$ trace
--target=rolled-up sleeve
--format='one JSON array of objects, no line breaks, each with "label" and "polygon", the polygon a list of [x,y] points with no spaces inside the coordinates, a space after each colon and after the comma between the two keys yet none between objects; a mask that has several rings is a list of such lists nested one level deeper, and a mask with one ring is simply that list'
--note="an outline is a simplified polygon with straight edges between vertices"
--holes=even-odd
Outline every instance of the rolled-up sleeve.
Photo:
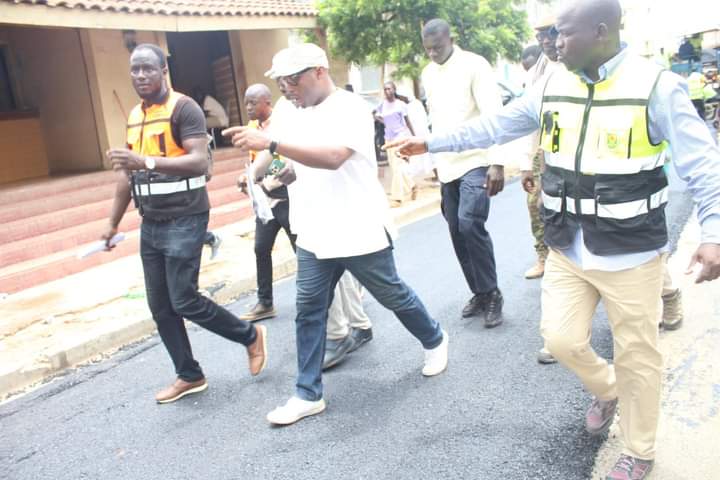
[{"label": "rolled-up sleeve", "polygon": [[704,121],[700,119],[689,97],[686,81],[673,73],[665,72],[660,77],[649,105],[649,134],[654,143],[664,140],[670,144],[672,163],[678,174],[688,185],[688,190],[697,206],[698,218],[702,228],[701,243],[713,243],[720,244],[720,150]]}]

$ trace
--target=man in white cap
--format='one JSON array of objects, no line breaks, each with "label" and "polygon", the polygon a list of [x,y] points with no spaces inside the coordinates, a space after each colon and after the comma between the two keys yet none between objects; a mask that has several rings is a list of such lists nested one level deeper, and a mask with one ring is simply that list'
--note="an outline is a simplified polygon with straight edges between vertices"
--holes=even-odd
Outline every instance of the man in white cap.
[{"label": "man in white cap", "polygon": [[234,146],[258,151],[267,150],[265,158],[276,153],[292,160],[297,180],[291,184],[293,204],[290,221],[297,238],[298,271],[297,276],[297,307],[296,328],[298,356],[298,375],[295,395],[284,405],[267,414],[268,421],[277,425],[287,425],[325,410],[321,377],[325,344],[327,315],[333,288],[346,269],[384,306],[393,311],[403,324],[420,342],[426,351],[422,375],[433,376],[444,371],[447,365],[448,336],[430,315],[418,297],[398,276],[392,252],[390,211],[383,190],[378,180],[372,115],[366,103],[359,97],[336,87],[329,75],[327,56],[321,48],[313,44],[301,44],[279,51],[273,59],[271,70],[265,74],[276,80],[286,96],[299,109],[288,117],[292,124],[285,127],[276,123],[272,136],[240,126],[223,132],[231,136]]},{"label": "man in white cap", "polygon": [[[525,279],[535,279],[544,276],[545,264],[549,251],[544,239],[544,226],[540,211],[541,202],[540,189],[540,179],[544,164],[544,152],[539,146],[539,133],[535,132],[527,137],[527,153],[524,159],[524,163],[520,165],[522,177],[522,185],[527,194],[527,203],[532,233],[535,239],[534,245],[537,256],[537,263],[525,273]],[[540,19],[535,28],[537,41],[542,50],[542,54],[536,63],[528,72],[529,79],[528,86],[529,91],[546,81],[547,76],[560,69],[564,69],[563,63],[558,62],[558,52],[555,44],[558,32],[554,29],[555,19],[554,15],[548,15]],[[544,345],[537,354],[537,359],[540,364],[552,364],[557,362]]]}]

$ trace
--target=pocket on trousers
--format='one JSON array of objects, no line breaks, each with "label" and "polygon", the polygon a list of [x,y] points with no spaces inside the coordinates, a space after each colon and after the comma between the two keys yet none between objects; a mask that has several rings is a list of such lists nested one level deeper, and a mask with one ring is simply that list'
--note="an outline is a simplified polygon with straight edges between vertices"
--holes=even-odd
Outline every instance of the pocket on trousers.
[{"label": "pocket on trousers", "polygon": [[170,221],[167,226],[167,255],[175,257],[185,258],[189,258],[200,254],[204,241],[207,228],[207,215],[191,215],[177,218]]}]

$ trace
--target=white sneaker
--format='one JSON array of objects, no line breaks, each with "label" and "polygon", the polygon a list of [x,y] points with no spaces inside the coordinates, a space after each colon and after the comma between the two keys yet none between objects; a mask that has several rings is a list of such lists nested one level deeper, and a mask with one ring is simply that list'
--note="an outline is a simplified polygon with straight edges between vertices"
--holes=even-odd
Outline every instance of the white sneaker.
[{"label": "white sneaker", "polygon": [[432,349],[427,349],[424,351],[425,355],[425,359],[424,366],[421,373],[425,376],[434,376],[440,374],[447,368],[448,358],[448,334],[443,330],[443,338],[441,344]]},{"label": "white sneaker", "polygon": [[266,419],[271,423],[277,425],[289,425],[294,423],[305,417],[318,414],[325,410],[326,406],[323,398],[317,401],[307,401],[293,395],[284,406],[275,409],[267,414]]}]

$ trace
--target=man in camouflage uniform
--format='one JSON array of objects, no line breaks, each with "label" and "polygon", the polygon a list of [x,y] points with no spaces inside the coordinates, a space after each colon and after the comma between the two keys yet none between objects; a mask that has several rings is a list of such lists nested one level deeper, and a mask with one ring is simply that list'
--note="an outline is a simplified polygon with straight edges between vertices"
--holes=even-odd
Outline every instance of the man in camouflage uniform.
[{"label": "man in camouflage uniform", "polygon": [[[544,241],[544,225],[540,213],[541,198],[540,197],[540,188],[536,188],[527,193],[527,203],[531,226],[532,233],[535,240],[534,246],[537,256],[537,264],[530,269],[525,274],[525,278],[530,279],[538,278],[542,276],[544,272],[544,266],[548,253],[548,248]],[[533,157],[532,166],[533,177],[536,185],[540,185],[540,179],[543,163],[543,153],[539,148]]]}]

